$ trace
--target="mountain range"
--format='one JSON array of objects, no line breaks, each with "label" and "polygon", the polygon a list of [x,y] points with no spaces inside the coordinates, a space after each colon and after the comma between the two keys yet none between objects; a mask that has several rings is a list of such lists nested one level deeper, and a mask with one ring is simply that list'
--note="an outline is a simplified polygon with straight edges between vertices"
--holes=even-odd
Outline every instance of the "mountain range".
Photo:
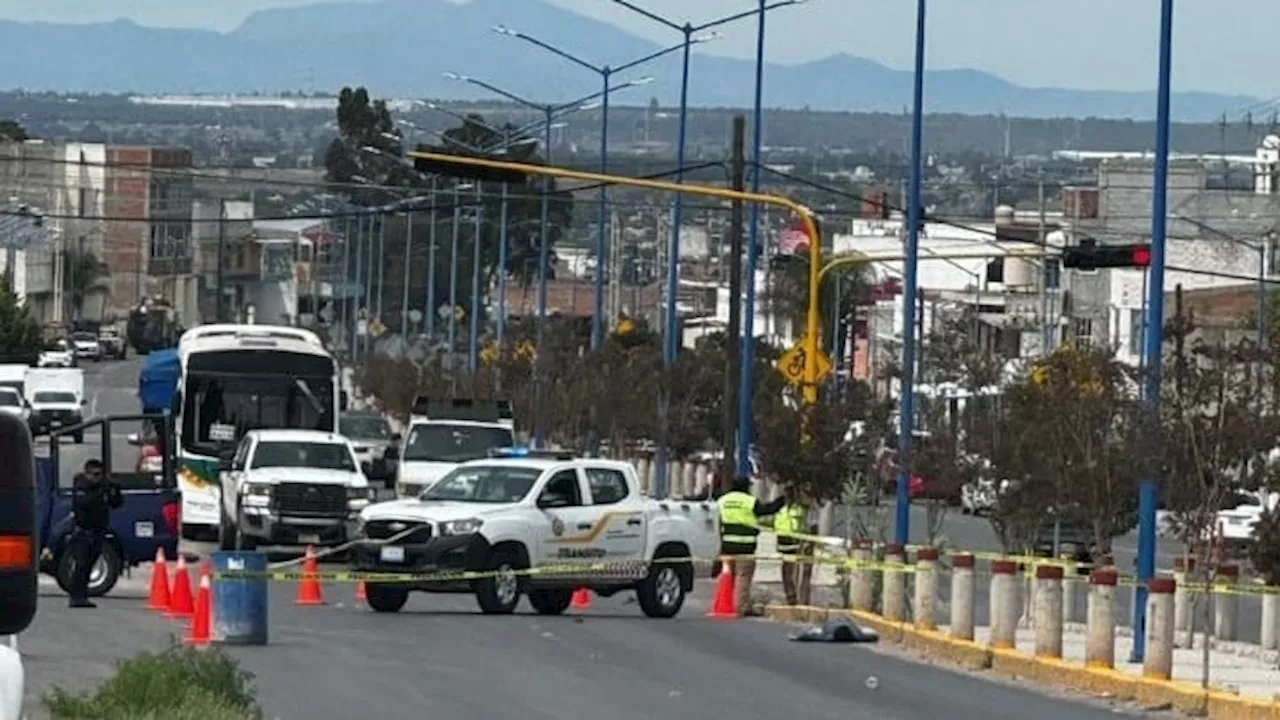
[{"label": "mountain range", "polygon": [[[127,20],[96,24],[0,22],[0,47],[4,47],[3,87],[40,91],[127,93],[271,93],[283,91],[333,92],[344,85],[365,85],[377,96],[472,100],[493,96],[477,87],[443,77],[447,70],[477,78],[539,102],[568,102],[600,89],[601,77],[520,40],[495,34],[491,28],[503,24],[564,48],[593,63],[617,66],[662,48],[614,26],[535,0],[477,0],[463,5],[440,0],[385,0],[373,3],[334,3],[260,11],[230,32],[144,27]],[[1150,118],[1154,113],[1154,93],[1023,87],[981,70],[930,70],[926,76],[926,104],[929,112],[1044,117]],[[901,113],[910,106],[912,73],[840,52],[818,61],[795,65],[769,64],[766,69],[765,100],[769,107]],[[695,53],[691,64],[689,104],[706,107],[748,107],[753,97],[754,62]],[[680,95],[680,52],[618,75],[616,81],[651,75],[654,83],[618,94],[612,101],[636,106],[656,98],[664,107],[676,104]],[[1173,95],[1174,119],[1207,122],[1258,101],[1249,97],[1192,92]]]}]

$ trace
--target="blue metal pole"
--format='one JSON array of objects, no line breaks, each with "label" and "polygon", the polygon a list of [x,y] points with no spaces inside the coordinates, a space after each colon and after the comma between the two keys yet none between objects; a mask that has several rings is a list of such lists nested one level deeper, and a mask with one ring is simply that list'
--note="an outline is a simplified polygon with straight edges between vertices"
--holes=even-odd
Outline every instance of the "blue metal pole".
[{"label": "blue metal pole", "polygon": [[458,258],[460,239],[460,196],[458,188],[455,183],[453,198],[453,221],[451,237],[451,251],[449,297],[449,311],[447,331],[449,363],[451,368],[456,352],[457,312],[458,302],[457,296],[458,286]]},{"label": "blue metal pole", "polygon": [[367,283],[365,292],[366,302],[366,332],[363,338],[363,350],[366,356],[369,352],[371,343],[371,335],[370,331],[375,314],[375,302],[373,291],[375,280],[375,259],[376,239],[374,228],[376,219],[374,215],[370,215],[368,219],[367,244],[368,254],[366,271]]},{"label": "blue metal pole", "polygon": [[509,187],[507,183],[502,183],[501,196],[499,227],[498,287],[498,300],[496,324],[497,342],[499,350],[503,347],[505,331],[506,313],[506,294],[508,239],[507,231],[508,211],[508,199]]},{"label": "blue metal pole", "polygon": [[[1156,143],[1154,156],[1150,278],[1148,283],[1143,356],[1145,365],[1142,399],[1150,418],[1158,417],[1162,364],[1164,288],[1166,253],[1167,174],[1168,168],[1173,0],[1162,0],[1159,48],[1159,68],[1157,98]],[[1138,580],[1133,611],[1133,642],[1131,658],[1133,662],[1142,662],[1145,655],[1145,628],[1147,593],[1146,585],[1155,574],[1157,485],[1158,471],[1151,458],[1144,458],[1144,468],[1139,491],[1139,528],[1137,568]]]},{"label": "blue metal pole", "polygon": [[[681,194],[677,194],[674,200],[672,215],[672,233],[668,256],[665,320],[663,331],[663,356],[664,368],[669,370],[676,361],[679,334],[677,304],[681,223],[683,203]],[[687,133],[688,89],[693,26],[687,23],[682,29],[684,36],[677,146],[677,171],[675,182],[682,185]],[[665,497],[669,479],[667,449],[664,441],[657,449],[657,471],[655,475],[654,491],[656,497]],[[665,393],[660,393],[659,410],[660,434],[665,440],[669,421],[669,399]]]},{"label": "blue metal pole", "polygon": [[364,284],[363,259],[365,234],[364,229],[364,215],[358,215],[356,219],[357,231],[357,245],[355,249],[355,277],[358,290],[353,295],[354,310],[351,331],[351,352],[353,361],[359,358],[359,342],[360,336],[358,332],[360,315],[367,297],[368,288]]},{"label": "blue metal pole", "polygon": [[[544,178],[542,185],[542,193],[540,207],[540,237],[538,279],[538,316],[536,326],[535,360],[534,437],[534,447],[541,447],[543,428],[541,413],[544,377],[542,377],[543,369],[545,327],[547,311],[547,286],[549,270],[549,207],[551,184],[550,178]],[[552,129],[554,109],[551,105],[545,109],[546,121],[544,131],[544,152],[547,165],[551,164]]]},{"label": "blue metal pole", "polygon": [[914,421],[914,395],[916,340],[916,304],[918,277],[919,234],[921,219],[921,190],[923,167],[922,148],[923,98],[925,60],[926,0],[917,0],[917,13],[912,123],[911,132],[911,161],[906,254],[902,297],[903,309],[903,335],[899,395],[899,473],[896,491],[895,542],[904,545],[909,542],[910,507],[909,500],[909,461]]},{"label": "blue metal pole", "polygon": [[[351,219],[349,215],[344,219],[343,242],[343,262],[342,279],[345,286],[341,304],[341,317],[344,328],[348,322],[353,324],[354,317],[351,313],[351,296],[349,292],[351,283],[351,269],[350,265],[351,253]],[[224,298],[220,296],[218,300],[220,317],[222,317]]]},{"label": "blue metal pole", "polygon": [[435,287],[437,241],[436,237],[438,220],[437,205],[437,179],[432,177],[429,245],[427,269],[426,296],[424,304],[424,311],[425,331],[429,342],[434,340],[436,307]]},{"label": "blue metal pole", "polygon": [[478,351],[479,317],[481,313],[480,273],[482,237],[482,183],[476,182],[476,200],[474,228],[471,306],[469,328],[469,348],[468,363],[470,372],[475,373],[478,369]]},{"label": "blue metal pole", "polygon": [[[607,186],[603,184],[599,187],[598,200],[598,229],[596,246],[595,299],[592,323],[591,348],[594,352],[600,347],[603,331],[604,296],[605,284],[604,280],[606,264],[605,259],[606,250],[608,217],[607,208],[608,199]],[[603,85],[601,106],[600,173],[608,174],[608,130],[610,68],[606,67],[602,69]]]},{"label": "blue metal pole", "polygon": [[[759,229],[759,203],[753,203],[750,208],[745,285],[746,292],[741,334],[737,473],[740,478],[751,478],[750,452],[753,424],[753,386],[754,326],[757,264],[760,253],[758,233]],[[751,192],[758,192],[760,186],[762,154],[762,102],[765,44],[765,7],[767,0],[759,0],[760,12],[758,19],[752,133]],[[737,298],[730,298],[731,302],[738,302]]]},{"label": "blue metal pole", "polygon": [[376,303],[376,311],[380,321],[385,307],[386,284],[385,279],[385,227],[387,215],[378,215],[377,260],[377,275],[378,293]]}]

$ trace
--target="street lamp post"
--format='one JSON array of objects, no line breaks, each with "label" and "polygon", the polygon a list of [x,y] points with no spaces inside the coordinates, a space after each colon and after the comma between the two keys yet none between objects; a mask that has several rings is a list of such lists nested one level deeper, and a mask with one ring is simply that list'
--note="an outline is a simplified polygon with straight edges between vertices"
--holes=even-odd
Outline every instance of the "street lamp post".
[{"label": "street lamp post", "polygon": [[[1161,351],[1163,343],[1163,318],[1166,242],[1167,183],[1169,146],[1173,0],[1162,0],[1159,45],[1156,136],[1153,164],[1153,187],[1150,277],[1147,290],[1147,310],[1143,357],[1145,366],[1142,390],[1142,399],[1150,419],[1158,418],[1161,380]],[[1149,454],[1155,449],[1149,428],[1139,493],[1139,526],[1136,591],[1133,609],[1133,641],[1131,661],[1142,662],[1145,656],[1147,585],[1155,571],[1157,490],[1158,470]]]},{"label": "street lamp post", "polygon": [[[556,46],[520,31],[503,26],[493,28],[497,33],[522,40],[600,76],[602,81],[601,100],[601,118],[599,167],[602,174],[608,174],[608,149],[610,81],[613,75],[645,64],[684,48],[684,43],[668,47],[615,67],[594,64]],[[603,336],[604,290],[604,274],[607,236],[608,232],[607,185],[602,183],[598,190],[598,227],[596,243],[595,301],[592,320],[591,347],[593,351],[599,348]],[[692,39],[694,43],[710,40],[713,36]],[[653,78],[643,78],[634,84],[651,83]]]},{"label": "street lamp post", "polygon": [[[801,4],[808,0],[783,0],[771,3],[763,2],[754,9],[733,14],[696,25],[688,22],[680,23],[646,9],[628,0],[611,0],[615,3],[681,34],[682,63],[677,135],[677,167],[676,184],[682,183],[687,138],[688,94],[691,49],[696,34],[781,7]],[[664,368],[670,369],[675,362],[678,346],[677,324],[678,320],[677,304],[680,237],[683,212],[683,195],[677,194],[674,200],[672,216],[671,244],[668,251],[666,301],[664,318],[663,357]],[[664,393],[659,403],[661,441],[658,448],[658,467],[655,489],[660,497],[667,489],[666,432],[668,417],[668,401]],[[758,211],[753,204],[753,221],[757,216]],[[753,187],[755,187],[757,173],[753,172]],[[748,253],[754,253],[754,240]],[[743,372],[749,372],[749,366],[744,366]]]},{"label": "street lamp post", "polygon": [[478,342],[480,307],[480,287],[481,241],[483,206],[482,183],[476,182],[475,187],[476,202],[475,209],[474,226],[471,306],[469,322],[469,344],[468,365],[470,373],[475,373],[478,368]]},{"label": "street lamp post", "polygon": [[911,158],[907,237],[902,299],[903,309],[903,336],[899,390],[898,470],[895,513],[895,543],[906,545],[909,538],[910,509],[909,486],[910,478],[909,457],[914,426],[914,401],[916,338],[915,303],[918,281],[919,239],[921,215],[923,95],[925,60],[926,16],[926,0],[917,0],[912,122],[911,127]]},{"label": "street lamp post", "polygon": [[[534,434],[534,446],[542,446],[540,415],[543,379],[542,374],[543,343],[547,311],[547,289],[549,254],[549,206],[551,190],[551,179],[545,176],[540,201],[540,236],[538,280],[538,317],[536,325],[536,345],[539,350],[535,359]],[[551,149],[552,133],[555,117],[559,114],[582,108],[603,95],[640,84],[642,81],[629,81],[563,104],[540,104],[479,79],[447,71],[443,77],[468,83],[484,89],[530,109],[541,112],[544,117],[544,153],[547,164],[551,164]]]}]

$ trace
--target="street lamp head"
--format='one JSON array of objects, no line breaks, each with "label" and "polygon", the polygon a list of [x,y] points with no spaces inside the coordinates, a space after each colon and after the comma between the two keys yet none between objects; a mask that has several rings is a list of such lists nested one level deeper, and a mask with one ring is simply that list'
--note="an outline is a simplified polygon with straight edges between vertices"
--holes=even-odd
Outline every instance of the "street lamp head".
[{"label": "street lamp head", "polygon": [[647,76],[626,82],[623,87],[633,87],[647,85],[652,83],[656,80],[650,76]]},{"label": "street lamp head", "polygon": [[503,25],[497,25],[492,28],[493,33],[514,37],[519,37],[520,33]]},{"label": "street lamp head", "polygon": [[722,34],[717,31],[711,31],[706,33],[695,36],[690,39],[690,44],[701,44],[717,40],[723,37]]},{"label": "street lamp head", "polygon": [[452,80],[463,81],[467,79],[466,77],[457,73],[448,71],[442,73],[442,77]]},{"label": "street lamp head", "polygon": [[[591,101],[579,105],[577,109],[580,111],[588,111],[597,109],[601,107],[602,103],[599,101]],[[554,123],[553,125],[548,127],[554,127]]]}]

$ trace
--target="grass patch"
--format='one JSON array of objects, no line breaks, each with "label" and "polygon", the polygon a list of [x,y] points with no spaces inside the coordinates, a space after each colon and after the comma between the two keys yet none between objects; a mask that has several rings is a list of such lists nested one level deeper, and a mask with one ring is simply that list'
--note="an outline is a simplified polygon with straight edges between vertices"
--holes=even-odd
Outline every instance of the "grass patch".
[{"label": "grass patch", "polygon": [[44,703],[55,720],[260,720],[253,675],[241,669],[236,661],[217,649],[193,649],[176,643],[160,653],[146,653],[119,663],[116,674],[90,693],[72,694],[56,687],[45,697]]}]

